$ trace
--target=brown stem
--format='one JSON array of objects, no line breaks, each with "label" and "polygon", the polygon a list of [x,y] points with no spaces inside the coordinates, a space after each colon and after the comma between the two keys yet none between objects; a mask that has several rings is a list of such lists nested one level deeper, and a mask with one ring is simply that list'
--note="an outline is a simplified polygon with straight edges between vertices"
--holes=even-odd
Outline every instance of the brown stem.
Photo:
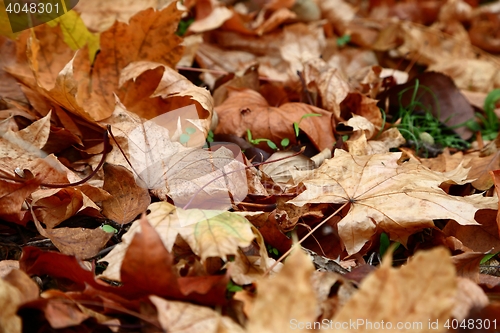
[{"label": "brown stem", "polygon": [[270,273],[278,263],[284,260],[293,250],[295,248],[299,247],[302,242],[304,241],[318,229],[326,222],[333,217],[343,209],[349,202],[347,202],[343,204],[343,205],[321,222],[296,243],[292,245],[292,247],[277,260],[272,266],[267,269],[263,275],[263,277],[264,277]]},{"label": "brown stem", "polygon": [[[51,188],[65,188],[77,186],[85,183],[93,177],[97,173],[104,163],[108,152],[109,152],[111,147],[108,136],[108,131],[106,130],[103,136],[104,147],[103,151],[103,155],[99,163],[93,172],[89,175],[83,179],[79,181],[74,183],[60,184],[54,184],[40,183],[39,185],[44,187]],[[1,175],[0,178],[23,183],[27,180],[25,179],[13,178],[13,177]]]}]

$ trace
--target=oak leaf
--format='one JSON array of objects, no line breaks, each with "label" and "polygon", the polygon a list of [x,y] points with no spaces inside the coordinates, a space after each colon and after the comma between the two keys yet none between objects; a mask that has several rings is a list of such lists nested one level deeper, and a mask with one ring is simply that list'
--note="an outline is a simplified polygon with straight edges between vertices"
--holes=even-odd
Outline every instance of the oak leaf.
[{"label": "oak leaf", "polygon": [[302,181],[308,189],[289,202],[298,206],[310,203],[321,203],[350,204],[349,212],[338,224],[339,235],[349,255],[359,252],[365,243],[380,230],[389,234],[391,238],[405,244],[410,235],[422,229],[434,227],[433,219],[452,219],[463,225],[478,225],[474,217],[478,209],[496,209],[498,202],[497,198],[484,197],[480,194],[461,197],[448,195],[439,187],[442,182],[457,183],[464,183],[467,176],[467,169],[460,168],[450,173],[441,173],[432,171],[417,163],[410,162],[398,164],[401,153],[376,154],[368,156],[353,156],[343,150],[336,150],[335,157],[327,161],[313,174],[306,172],[296,172],[297,181]]}]

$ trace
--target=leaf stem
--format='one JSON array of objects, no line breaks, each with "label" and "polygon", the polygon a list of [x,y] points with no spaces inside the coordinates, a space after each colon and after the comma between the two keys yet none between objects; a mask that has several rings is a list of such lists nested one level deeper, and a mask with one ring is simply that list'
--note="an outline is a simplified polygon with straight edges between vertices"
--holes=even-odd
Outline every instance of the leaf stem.
[{"label": "leaf stem", "polygon": [[333,217],[343,209],[349,202],[346,202],[339,208],[333,213],[330,215],[311,230],[301,239],[298,242],[293,244],[288,251],[283,254],[272,266],[267,269],[263,275],[263,277],[267,276],[274,268],[277,264],[285,259],[295,248],[300,246],[300,244],[310,236],[318,229],[322,226],[330,219]]}]

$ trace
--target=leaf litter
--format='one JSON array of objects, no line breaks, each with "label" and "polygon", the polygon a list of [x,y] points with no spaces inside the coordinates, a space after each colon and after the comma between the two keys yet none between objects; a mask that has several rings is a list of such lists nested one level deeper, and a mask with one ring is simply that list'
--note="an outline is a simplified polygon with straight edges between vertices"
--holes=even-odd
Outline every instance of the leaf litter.
[{"label": "leaf litter", "polygon": [[[492,321],[500,304],[490,297],[499,283],[497,277],[480,273],[484,254],[492,261],[499,249],[497,178],[497,140],[485,143],[480,133],[489,125],[472,113],[468,97],[480,113],[486,110],[487,93],[500,85],[497,59],[485,51],[495,51],[494,36],[481,40],[478,28],[493,24],[494,7],[459,1],[425,7],[419,3],[371,2],[366,9],[341,0],[240,2],[234,1],[150,1],[140,5],[123,0],[110,5],[90,0],[62,19],[14,35],[0,29],[0,76],[5,83],[0,86],[0,232],[7,238],[0,248],[5,263],[0,288],[1,326],[12,333],[30,329],[29,323],[61,330],[103,331],[150,330],[180,332],[213,331],[250,332],[354,330],[327,326],[352,321],[395,323],[405,321],[423,323],[409,331],[434,330],[444,332],[449,321],[479,318]],[[398,92],[417,84],[437,92],[418,107],[431,108],[439,121],[459,127],[450,129],[470,141],[470,149],[447,148],[434,159],[425,158],[404,142],[402,127],[377,100],[383,100],[380,93],[390,92],[390,107],[401,107]],[[375,267],[382,234],[396,247]],[[271,145],[253,147],[248,132],[256,139],[269,141],[281,149],[269,159]],[[343,269],[316,271],[312,262],[332,262]],[[177,27],[195,21],[185,29],[185,55]],[[413,66],[437,72],[416,76]],[[459,125],[475,116],[476,129]],[[215,92],[194,85],[200,79]],[[265,164],[251,165],[258,154]],[[445,111],[436,114],[435,102]],[[309,248],[302,252],[296,241]],[[293,250],[283,263],[281,256]],[[452,118],[458,109],[462,118]],[[174,68],[182,56],[182,67]]]}]

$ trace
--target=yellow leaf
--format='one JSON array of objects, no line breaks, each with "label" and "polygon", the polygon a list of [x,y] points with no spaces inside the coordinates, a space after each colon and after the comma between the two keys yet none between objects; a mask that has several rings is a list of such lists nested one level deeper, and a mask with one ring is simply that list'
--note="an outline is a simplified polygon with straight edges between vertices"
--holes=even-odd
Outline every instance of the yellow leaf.
[{"label": "yellow leaf", "polygon": [[54,27],[58,24],[63,32],[64,40],[72,50],[77,50],[82,48],[86,45],[88,45],[90,62],[92,62],[99,48],[99,35],[94,34],[89,31],[80,17],[75,11],[71,10],[65,14],[47,23],[49,26]]}]

